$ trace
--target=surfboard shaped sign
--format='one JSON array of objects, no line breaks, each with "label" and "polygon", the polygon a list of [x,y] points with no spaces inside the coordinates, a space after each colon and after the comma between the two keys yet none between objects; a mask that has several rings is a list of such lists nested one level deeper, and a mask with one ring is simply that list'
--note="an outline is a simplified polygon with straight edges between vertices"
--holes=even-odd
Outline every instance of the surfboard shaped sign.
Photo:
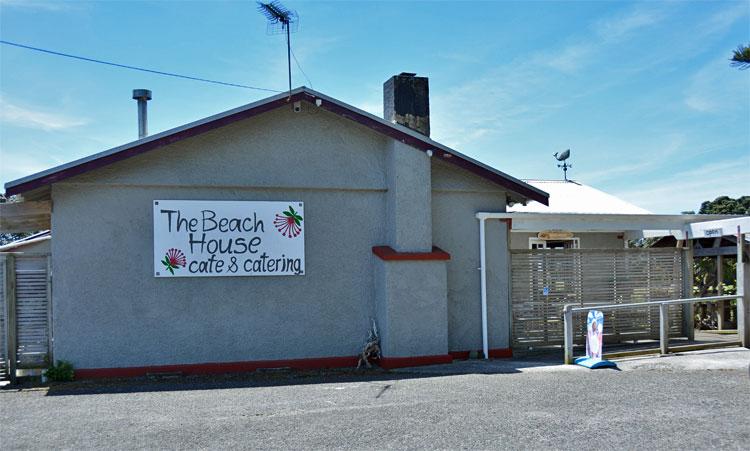
[{"label": "surfboard shaped sign", "polygon": [[299,201],[220,201],[188,200],[153,200],[154,237],[154,276],[162,278],[224,276],[286,276],[303,275],[305,270],[305,221],[304,204]]},{"label": "surfboard shaped sign", "polygon": [[601,360],[603,339],[603,324],[604,320],[603,313],[599,311],[593,310],[588,313],[587,322],[586,356],[590,359],[595,360]]},{"label": "surfboard shaped sign", "polygon": [[604,314],[601,311],[591,310],[587,316],[586,354],[586,356],[576,359],[574,363],[589,368],[616,367],[616,363],[602,359],[603,347]]}]

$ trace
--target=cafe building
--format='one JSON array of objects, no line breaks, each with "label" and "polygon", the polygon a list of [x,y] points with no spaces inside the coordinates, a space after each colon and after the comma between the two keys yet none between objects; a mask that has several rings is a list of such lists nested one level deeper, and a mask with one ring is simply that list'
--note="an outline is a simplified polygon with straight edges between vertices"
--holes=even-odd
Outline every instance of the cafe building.
[{"label": "cafe building", "polygon": [[486,278],[480,278],[478,211],[505,212],[507,204],[548,203],[547,193],[430,139],[428,79],[403,72],[384,83],[384,119],[303,87],[98,153],[6,184],[6,195],[16,195],[29,205],[49,205],[50,341],[52,359],[72,362],[79,377],[130,376],[161,372],[210,373],[280,367],[315,368],[355,366],[374,322],[380,335],[383,368],[447,362],[483,349],[481,285],[486,285],[489,356],[510,356],[509,260],[509,221],[486,221],[483,244],[489,249],[485,264]]}]

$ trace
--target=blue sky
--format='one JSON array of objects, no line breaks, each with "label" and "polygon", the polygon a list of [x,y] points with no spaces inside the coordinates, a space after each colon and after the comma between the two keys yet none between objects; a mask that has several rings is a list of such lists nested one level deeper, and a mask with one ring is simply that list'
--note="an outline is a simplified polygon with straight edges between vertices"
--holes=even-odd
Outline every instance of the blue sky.
[{"label": "blue sky", "polygon": [[[723,195],[750,195],[750,70],[741,71],[728,64],[733,48],[750,42],[750,1],[702,2],[284,2],[301,16],[299,31],[291,37],[293,48],[314,89],[381,116],[383,81],[404,70],[430,77],[432,137],[518,178],[560,179],[552,154],[571,147],[572,177],[660,214],[697,209],[701,201]],[[155,133],[265,97],[268,93],[162,77],[36,53],[3,45],[0,49],[0,183],[134,140],[137,132],[135,103],[130,97],[133,88],[151,88],[150,132]],[[5,40],[132,65],[281,90],[287,86],[284,36],[266,34],[265,19],[256,11],[254,1],[66,2],[0,0],[0,36]],[[295,67],[293,85],[309,84]]]}]

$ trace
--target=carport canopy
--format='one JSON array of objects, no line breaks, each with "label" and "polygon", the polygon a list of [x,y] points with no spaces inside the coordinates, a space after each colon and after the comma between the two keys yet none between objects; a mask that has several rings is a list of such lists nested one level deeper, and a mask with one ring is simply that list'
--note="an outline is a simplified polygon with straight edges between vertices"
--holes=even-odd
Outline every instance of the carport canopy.
[{"label": "carport canopy", "polygon": [[737,227],[741,227],[742,233],[750,233],[750,217],[731,215],[707,215],[687,214],[673,215],[651,214],[597,214],[575,213],[507,213],[480,212],[476,214],[478,220],[497,219],[510,221],[512,232],[536,232],[544,230],[561,230],[573,232],[622,232],[625,238],[632,240],[647,237],[673,236],[679,240],[722,235],[709,235],[713,232],[725,235],[737,235]]},{"label": "carport canopy", "polygon": [[[646,214],[597,214],[575,213],[504,213],[480,212],[475,215],[479,222],[479,229],[482,331],[484,357],[488,358],[487,292],[485,221],[493,219],[507,221],[509,230],[517,232],[536,232],[544,230],[562,230],[572,232],[622,232],[627,239],[637,239],[645,237],[673,236],[678,240],[734,235],[738,237],[738,243],[745,242],[750,235],[750,216],[722,215],[700,215],[692,214],[670,215]],[[738,307],[738,327],[743,345],[750,347],[750,328],[744,325],[750,323],[750,313],[744,302],[739,302]],[[750,280],[745,274],[750,272],[744,268],[748,264],[742,265],[737,264],[738,296],[743,300],[744,287]],[[736,250],[738,257],[743,251],[744,247],[738,244]]]}]

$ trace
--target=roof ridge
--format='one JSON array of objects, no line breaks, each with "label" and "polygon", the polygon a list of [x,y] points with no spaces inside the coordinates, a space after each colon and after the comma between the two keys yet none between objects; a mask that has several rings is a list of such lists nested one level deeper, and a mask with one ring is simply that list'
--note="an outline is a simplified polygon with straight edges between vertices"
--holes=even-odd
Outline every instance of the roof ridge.
[{"label": "roof ridge", "polygon": [[295,102],[304,100],[328,111],[358,123],[424,152],[439,157],[445,157],[444,160],[493,182],[527,199],[537,201],[545,205],[549,204],[549,197],[547,193],[537,188],[435,141],[428,137],[399,124],[395,124],[372,114],[306,87],[298,87],[291,91],[272,96],[152,135],[118,146],[18,179],[5,183],[7,195],[19,194],[38,188],[168,145],[238,121],[250,118]]}]

